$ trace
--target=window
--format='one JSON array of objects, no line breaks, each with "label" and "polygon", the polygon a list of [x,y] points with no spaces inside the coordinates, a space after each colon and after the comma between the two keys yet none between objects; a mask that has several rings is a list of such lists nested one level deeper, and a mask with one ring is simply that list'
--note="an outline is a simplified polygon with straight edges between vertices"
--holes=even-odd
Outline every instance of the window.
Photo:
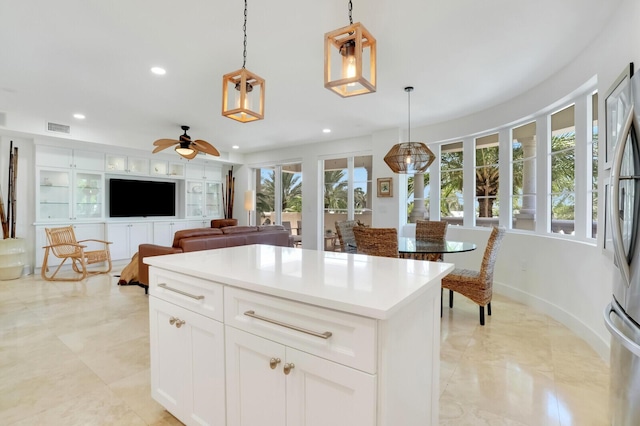
[{"label": "window", "polygon": [[336,221],[351,220],[357,220],[366,225],[371,225],[372,185],[372,155],[324,160],[324,231],[334,231]]},{"label": "window", "polygon": [[298,221],[302,221],[302,172],[300,163],[292,163],[283,165],[264,167],[256,170],[256,208],[258,217],[257,224],[275,224],[287,221],[296,229]]},{"label": "window", "polygon": [[457,143],[446,144],[441,146],[440,179],[441,179],[440,192],[440,209],[441,219],[446,221],[451,224],[462,225],[463,217],[463,142],[455,142]]},{"label": "window", "polygon": [[591,97],[591,139],[588,144],[589,149],[588,150],[591,156],[590,178],[591,184],[590,196],[591,204],[589,209],[591,214],[587,215],[591,220],[591,238],[596,238],[598,230],[597,228],[598,200],[598,141],[599,137],[598,126],[598,94],[594,93]]},{"label": "window", "polygon": [[572,105],[551,115],[551,142],[550,153],[551,177],[550,211],[551,233],[574,234],[575,228],[575,135],[575,107]]},{"label": "window", "polygon": [[536,123],[532,122],[512,129],[512,198],[511,203],[513,228],[517,229],[530,230],[535,230],[536,196]]},{"label": "window", "polygon": [[475,139],[475,153],[476,157],[475,166],[475,203],[476,225],[490,227],[498,224],[499,210],[499,202],[498,198],[499,188],[499,142],[498,133]]}]

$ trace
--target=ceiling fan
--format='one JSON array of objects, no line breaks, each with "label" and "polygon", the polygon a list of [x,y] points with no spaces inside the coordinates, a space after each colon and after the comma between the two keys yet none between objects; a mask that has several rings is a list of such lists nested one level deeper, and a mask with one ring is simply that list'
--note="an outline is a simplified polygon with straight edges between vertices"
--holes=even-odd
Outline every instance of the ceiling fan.
[{"label": "ceiling fan", "polygon": [[187,133],[190,127],[183,125],[181,127],[185,134],[180,135],[178,140],[172,139],[158,139],[152,144],[157,147],[153,151],[154,154],[173,145],[179,144],[175,148],[176,153],[189,160],[195,158],[199,151],[215,156],[220,156],[219,151],[209,143],[203,140],[198,140],[192,141],[190,136]]}]

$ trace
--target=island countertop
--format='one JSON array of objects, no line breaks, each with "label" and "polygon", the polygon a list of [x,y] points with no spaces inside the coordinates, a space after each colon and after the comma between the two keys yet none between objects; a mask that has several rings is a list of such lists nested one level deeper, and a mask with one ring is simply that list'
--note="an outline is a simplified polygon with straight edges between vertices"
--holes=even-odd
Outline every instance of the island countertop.
[{"label": "island countertop", "polygon": [[356,254],[322,251],[265,245],[247,245],[233,247],[149,257],[143,259],[144,263],[156,267],[244,289],[323,307],[378,319],[387,319],[432,286],[440,286],[440,279],[453,270],[454,265],[449,263],[367,256]]}]

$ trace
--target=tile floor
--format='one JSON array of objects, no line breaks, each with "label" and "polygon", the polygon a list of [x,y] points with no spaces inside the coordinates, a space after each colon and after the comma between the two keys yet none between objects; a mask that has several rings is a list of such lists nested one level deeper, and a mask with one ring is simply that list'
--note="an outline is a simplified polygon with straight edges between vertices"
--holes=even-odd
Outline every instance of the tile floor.
[{"label": "tile floor", "polygon": [[[11,281],[0,281],[0,425],[170,425],[181,424],[150,398],[149,374],[148,299],[138,286],[119,287],[115,277],[102,275],[89,278],[82,282],[44,282],[38,277],[31,276]],[[442,324],[440,423],[446,425],[607,425],[608,369],[604,362],[582,341],[557,322],[524,306],[500,296],[494,297],[493,312],[485,327],[479,327],[477,307],[458,294],[453,311],[445,306]]]}]

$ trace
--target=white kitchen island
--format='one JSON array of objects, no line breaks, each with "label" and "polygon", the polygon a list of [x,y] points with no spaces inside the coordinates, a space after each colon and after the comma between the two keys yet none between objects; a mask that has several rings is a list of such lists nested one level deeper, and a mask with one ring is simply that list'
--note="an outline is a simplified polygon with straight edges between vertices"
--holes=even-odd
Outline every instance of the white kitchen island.
[{"label": "white kitchen island", "polygon": [[252,245],[145,258],[144,262],[150,265],[150,340],[152,397],[185,424],[284,426],[387,426],[436,425],[438,420],[440,327],[440,280],[453,269],[453,264],[259,245]]}]

